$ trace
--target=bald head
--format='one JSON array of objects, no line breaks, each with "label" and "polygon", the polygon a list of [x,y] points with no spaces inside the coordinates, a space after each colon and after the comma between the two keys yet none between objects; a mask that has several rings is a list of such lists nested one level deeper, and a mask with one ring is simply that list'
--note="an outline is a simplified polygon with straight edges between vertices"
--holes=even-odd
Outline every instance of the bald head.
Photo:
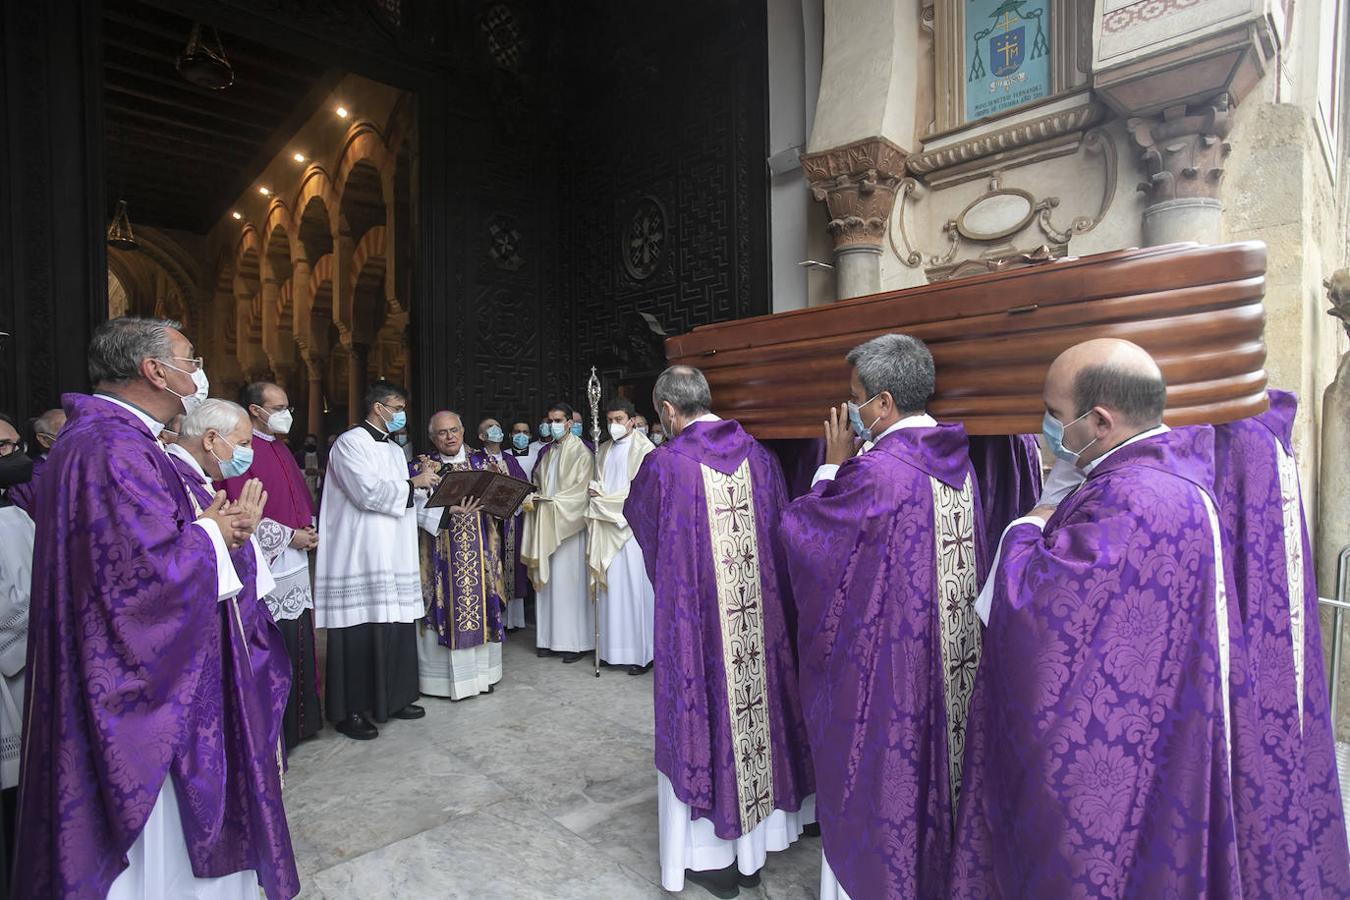
[{"label": "bald head", "polygon": [[456,456],[463,446],[464,437],[462,420],[458,413],[446,410],[435,413],[429,421],[428,432],[434,447],[439,452],[447,456]]},{"label": "bald head", "polygon": [[1144,349],[1130,342],[1117,339],[1097,339],[1078,344],[1063,352],[1054,362],[1047,373],[1043,396],[1048,412],[1066,426],[1065,446],[1073,451],[1084,446],[1094,448],[1084,452],[1079,464],[1085,464],[1138,433],[1161,424],[1166,402],[1166,383],[1160,368]]}]

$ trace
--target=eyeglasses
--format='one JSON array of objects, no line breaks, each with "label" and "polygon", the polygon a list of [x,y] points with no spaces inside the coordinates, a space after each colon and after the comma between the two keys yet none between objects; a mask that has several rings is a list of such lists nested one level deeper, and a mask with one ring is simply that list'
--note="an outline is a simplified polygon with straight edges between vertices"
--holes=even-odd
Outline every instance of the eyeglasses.
[{"label": "eyeglasses", "polygon": [[191,364],[195,367],[186,371],[190,373],[204,368],[204,357],[185,358],[181,357],[170,357],[169,360],[186,362]]},{"label": "eyeglasses", "polygon": [[284,406],[276,407],[260,406],[260,408],[270,413],[290,412],[294,413],[294,406]]},{"label": "eyeglasses", "polygon": [[452,429],[442,429],[433,433],[433,437],[442,438],[460,434],[460,429],[456,428]]}]

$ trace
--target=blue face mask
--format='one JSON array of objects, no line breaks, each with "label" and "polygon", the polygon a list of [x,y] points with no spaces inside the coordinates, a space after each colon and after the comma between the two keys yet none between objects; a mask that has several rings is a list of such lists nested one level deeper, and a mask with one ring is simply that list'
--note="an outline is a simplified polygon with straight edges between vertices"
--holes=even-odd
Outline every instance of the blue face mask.
[{"label": "blue face mask", "polygon": [[567,426],[561,422],[549,422],[549,433],[555,440],[560,438],[567,432]]},{"label": "blue face mask", "polygon": [[1096,442],[1095,438],[1078,451],[1070,450],[1063,445],[1063,437],[1066,429],[1086,417],[1092,411],[1090,410],[1067,424],[1062,424],[1048,411],[1044,414],[1042,434],[1047,447],[1057,458],[1076,464],[1081,455]]},{"label": "blue face mask", "polygon": [[[222,478],[228,479],[244,475],[251,466],[254,456],[254,452],[251,447],[247,447],[240,445],[234,445],[230,458],[224,459],[216,458],[219,464]],[[215,455],[213,450],[211,455]]]},{"label": "blue face mask", "polygon": [[548,439],[551,435],[550,423],[546,421],[540,423],[538,431],[541,438]]},{"label": "blue face mask", "polygon": [[[848,413],[850,425],[856,436],[862,440],[869,441],[873,439],[871,427],[863,424],[861,417],[861,408],[869,404],[878,397],[879,393],[860,405],[848,401]],[[872,420],[872,425],[876,424],[880,417],[878,416]]]},{"label": "blue face mask", "polygon": [[384,422],[388,433],[397,432],[406,426],[406,412],[401,410],[394,413],[392,417],[388,419],[381,418]]},{"label": "blue face mask", "polygon": [[573,435],[579,437],[582,435],[583,431],[581,423],[577,422],[573,422],[571,427],[571,431]]},{"label": "blue face mask", "polygon": [[528,434],[519,432],[512,435],[512,444],[516,450],[524,450],[528,448],[530,439]]},{"label": "blue face mask", "polygon": [[487,442],[494,443],[500,444],[504,438],[504,431],[498,426],[493,426],[486,432]]}]

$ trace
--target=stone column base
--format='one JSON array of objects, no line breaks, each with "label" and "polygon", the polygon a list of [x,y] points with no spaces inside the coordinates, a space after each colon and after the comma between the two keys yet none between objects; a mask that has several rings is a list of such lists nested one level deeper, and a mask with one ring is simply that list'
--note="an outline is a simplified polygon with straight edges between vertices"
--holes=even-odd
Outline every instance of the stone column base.
[{"label": "stone column base", "polygon": [[1146,246],[1151,246],[1190,241],[1206,244],[1217,244],[1222,242],[1222,202],[1217,199],[1201,197],[1187,197],[1162,201],[1145,207],[1142,218],[1143,241]]}]

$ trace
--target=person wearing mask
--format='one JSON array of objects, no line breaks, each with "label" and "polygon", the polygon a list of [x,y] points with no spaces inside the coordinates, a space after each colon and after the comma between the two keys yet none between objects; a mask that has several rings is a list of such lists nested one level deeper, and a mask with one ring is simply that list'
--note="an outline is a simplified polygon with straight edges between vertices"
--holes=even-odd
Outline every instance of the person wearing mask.
[{"label": "person wearing mask", "polygon": [[46,463],[47,456],[66,420],[65,411],[59,408],[46,411],[31,422],[31,438],[26,441],[27,452],[32,461],[32,474],[28,481],[19,484],[10,490],[9,499],[17,506],[23,509],[32,518],[35,512],[34,505],[37,484],[40,474]]},{"label": "person wearing mask", "polygon": [[588,549],[590,575],[597,583],[597,615],[601,618],[599,658],[610,665],[628,666],[628,675],[641,675],[649,670],[653,657],[653,590],[643,562],[642,552],[622,513],[632,479],[653,447],[645,437],[635,431],[633,403],[624,397],[614,397],[605,407],[610,440],[600,446],[598,467],[602,479],[590,485]]},{"label": "person wearing mask", "polygon": [[510,445],[505,449],[516,461],[524,473],[527,480],[531,478],[536,460],[543,444],[537,441],[532,441],[529,425],[523,421],[519,421],[512,424],[509,435]]},{"label": "person wearing mask", "polygon": [[584,445],[593,452],[595,449],[594,443],[588,429],[584,423],[582,415],[580,411],[574,410],[572,414],[571,429],[571,433],[575,436],[581,438]]},{"label": "person wearing mask", "polygon": [[1006,527],[976,608],[987,623],[970,709],[950,889],[951,897],[1175,896],[1304,895],[1247,883],[1241,863],[1268,835],[1237,835],[1235,807],[1240,777],[1249,765],[1243,742],[1255,715],[1245,680],[1229,674],[1246,672],[1245,644],[1222,557],[1222,533],[1213,498],[1213,428],[1170,429],[1162,423],[1167,387],[1159,365],[1142,348],[1123,340],[1097,339],[1071,346],[1056,359],[1045,376],[1043,437],[1048,448],[1079,477],[1077,490],[1058,491],[1052,474],[1039,506]]},{"label": "person wearing mask", "polygon": [[[418,646],[421,692],[458,701],[493,691],[493,685],[502,679],[502,637],[503,593],[500,523],[480,511],[478,500],[469,497],[459,506],[426,508],[419,500],[422,589],[425,617]],[[435,454],[418,464],[434,466],[439,473],[487,469],[487,460],[468,451],[461,417],[453,411],[440,411],[431,417],[427,429]]]},{"label": "person wearing mask", "polygon": [[658,447],[665,443],[666,439],[666,435],[663,426],[659,423],[650,426],[649,439],[654,446]]},{"label": "person wearing mask", "polygon": [[284,735],[287,751],[322,728],[310,568],[310,558],[320,542],[314,525],[314,507],[305,477],[283,441],[294,421],[286,391],[272,382],[255,382],[245,386],[239,396],[252,424],[251,443],[254,456],[247,478],[238,474],[220,483],[231,500],[238,497],[248,480],[259,479],[269,497],[255,535],[276,586],[264,598],[268,611],[284,637],[290,668],[291,692],[286,706]]},{"label": "person wearing mask", "polygon": [[306,437],[301,449],[296,451],[294,455],[297,465],[302,471],[313,501],[317,503],[318,494],[321,487],[320,478],[323,463],[318,436],[310,432]]},{"label": "person wearing mask", "polygon": [[411,463],[414,456],[414,450],[410,440],[409,434],[406,427],[402,430],[391,435],[391,441],[398,446],[401,450],[407,463]]},{"label": "person wearing mask", "polygon": [[756,885],[768,852],[785,850],[814,820],[814,777],[798,689],[796,659],[788,618],[791,602],[786,567],[776,537],[788,494],[778,459],[734,422],[712,415],[710,387],[699,369],[674,365],[657,378],[651,399],[673,437],[666,449],[649,453],[632,482],[623,512],[640,548],[655,595],[654,703],[660,856],[663,888],[676,893],[690,879],[721,897],[735,896],[741,886]]},{"label": "person wearing mask", "polygon": [[[780,532],[796,612],[800,687],[816,775],[823,858],[820,897],[944,897],[959,786],[966,709],[979,657],[980,624],[974,606],[984,547],[976,481],[963,426],[938,424],[925,409],[935,387],[935,362],[924,343],[907,335],[885,334],[855,347],[845,358],[852,368],[849,402],[831,411],[824,428],[826,456],[810,490],[787,506]],[[855,441],[864,441],[867,451],[854,455]],[[903,747],[887,736],[904,733]]]},{"label": "person wearing mask", "polygon": [[13,419],[0,413],[0,896],[8,896],[8,880],[15,834],[18,782],[22,740],[22,717],[34,535],[34,523],[27,513],[8,499],[16,488],[27,484],[32,472],[32,463],[19,447],[18,433]]},{"label": "person wearing mask", "polygon": [[537,654],[542,657],[561,652],[564,663],[574,663],[594,648],[594,610],[589,598],[586,564],[586,531],[587,489],[592,476],[593,458],[583,442],[572,433],[573,414],[570,406],[560,401],[548,410],[552,443],[539,459],[534,475],[539,490],[536,498],[527,500],[521,555],[537,594],[536,625]]},{"label": "person wearing mask", "polygon": [[[248,896],[261,886],[270,900],[293,897],[300,887],[281,809],[276,755],[251,719],[217,719],[241,697],[252,696],[242,668],[224,665],[226,607],[244,589],[229,552],[248,544],[259,510],[248,503],[229,504],[223,492],[196,502],[157,437],[165,421],[203,406],[210,386],[203,364],[175,321],[122,316],[96,328],[87,353],[93,396],[68,394],[62,399],[68,420],[39,487],[29,631],[28,709],[21,786],[14,892],[19,897]],[[254,830],[259,820],[243,810],[274,814],[272,835]],[[233,459],[230,442],[222,439],[216,458]],[[239,775],[224,781],[201,778],[207,771]],[[136,560],[134,573],[119,561]],[[241,741],[257,752],[241,754]]]},{"label": "person wearing mask", "polygon": [[[525,600],[528,588],[528,571],[520,559],[520,546],[523,533],[523,512],[518,512],[507,521],[494,520],[496,533],[500,535],[501,596],[505,604],[503,624],[508,633],[525,627]],[[524,481],[530,480],[518,458],[503,446],[504,434],[498,420],[488,418],[479,423],[479,438],[483,448],[472,455],[471,460],[475,468],[488,468]],[[526,428],[526,432],[514,431],[513,440],[518,435],[528,440],[528,427],[523,423],[515,424]]]},{"label": "person wearing mask", "polygon": [[356,740],[372,740],[380,734],[367,715],[380,724],[391,718],[409,720],[422,718],[426,711],[415,703],[419,695],[417,624],[424,614],[418,556],[416,500],[439,482],[434,472],[421,471],[409,478],[408,463],[390,436],[406,427],[407,391],[387,381],[372,383],[364,395],[365,420],[338,437],[330,451],[319,516],[320,541],[316,560],[315,625],[327,629],[325,712],[341,734]]},{"label": "person wearing mask", "polygon": [[641,414],[637,414],[633,418],[635,432],[645,437],[649,438],[650,430],[647,418]]}]

